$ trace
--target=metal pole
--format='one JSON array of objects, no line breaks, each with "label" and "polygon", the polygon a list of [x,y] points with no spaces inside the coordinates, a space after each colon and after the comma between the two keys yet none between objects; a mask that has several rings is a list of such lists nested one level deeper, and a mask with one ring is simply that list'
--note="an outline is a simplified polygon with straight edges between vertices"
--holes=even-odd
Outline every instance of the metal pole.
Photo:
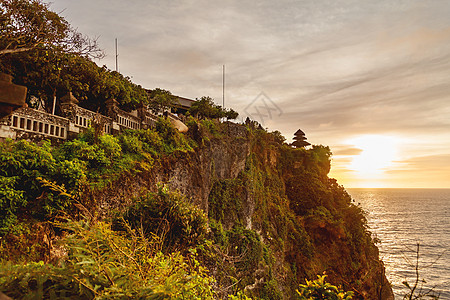
[{"label": "metal pole", "polygon": [[117,73],[118,71],[118,41],[116,37],[115,39],[115,56],[116,67],[115,69]]},{"label": "metal pole", "polygon": [[225,65],[223,65],[223,83],[222,81],[223,87],[223,108],[225,108]]},{"label": "metal pole", "polygon": [[56,99],[57,101],[56,96],[56,90],[55,90],[53,98],[52,114],[53,115],[55,115],[56,105]]}]

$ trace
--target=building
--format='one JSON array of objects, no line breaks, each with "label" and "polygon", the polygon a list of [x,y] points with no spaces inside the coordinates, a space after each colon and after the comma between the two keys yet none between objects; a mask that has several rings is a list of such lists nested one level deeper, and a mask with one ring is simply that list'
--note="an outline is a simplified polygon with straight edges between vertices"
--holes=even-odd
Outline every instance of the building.
[{"label": "building", "polygon": [[[111,99],[106,102],[106,113],[102,114],[80,107],[76,98],[70,93],[60,99],[60,111],[59,115],[50,114],[41,108],[35,109],[27,107],[25,101],[27,88],[13,84],[11,76],[0,73],[0,141],[6,138],[17,139],[25,139],[37,142],[48,138],[53,142],[59,142],[68,139],[73,139],[81,132],[93,125],[107,134],[117,134],[127,129],[136,130],[154,128],[159,116],[155,115],[146,106],[128,113],[120,109],[118,103],[115,99]],[[185,114],[195,101],[178,96],[178,105],[172,110],[177,114]],[[165,112],[174,126],[181,132],[185,132],[189,129],[173,112]]]}]

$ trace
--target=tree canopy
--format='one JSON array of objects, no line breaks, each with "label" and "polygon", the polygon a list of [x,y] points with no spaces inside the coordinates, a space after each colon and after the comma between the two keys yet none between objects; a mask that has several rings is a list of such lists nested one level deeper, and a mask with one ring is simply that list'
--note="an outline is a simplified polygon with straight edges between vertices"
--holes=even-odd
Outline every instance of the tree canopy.
[{"label": "tree canopy", "polygon": [[204,96],[199,99],[196,99],[197,101],[193,103],[189,110],[190,114],[197,117],[201,119],[208,118],[221,118],[225,117],[228,119],[236,119],[239,114],[232,109],[227,110],[218,105],[216,105],[211,97],[207,96]]},{"label": "tree canopy", "polygon": [[152,111],[157,114],[174,106],[178,101],[177,97],[173,95],[170,91],[158,88],[155,89],[150,91],[149,92],[149,106]]},{"label": "tree canopy", "polygon": [[40,0],[2,0],[0,3],[0,56],[7,54],[29,51],[36,48],[45,49],[57,49],[63,52],[89,56],[98,58],[104,55],[98,46],[96,41],[85,36],[73,29],[65,19],[49,9],[49,5],[44,3]]},{"label": "tree canopy", "polygon": [[109,70],[105,66],[100,67],[88,58],[79,55],[50,51],[42,51],[34,49],[29,51],[3,56],[0,62],[0,71],[13,75],[17,84],[27,86],[29,95],[33,95],[41,99],[49,112],[55,92],[57,97],[61,97],[70,91],[80,101],[80,105],[86,108],[94,110],[101,108],[107,99],[116,99],[120,104],[122,109],[131,110],[136,108],[143,103],[147,103],[147,92],[140,86],[135,84],[128,78],[117,72]]}]

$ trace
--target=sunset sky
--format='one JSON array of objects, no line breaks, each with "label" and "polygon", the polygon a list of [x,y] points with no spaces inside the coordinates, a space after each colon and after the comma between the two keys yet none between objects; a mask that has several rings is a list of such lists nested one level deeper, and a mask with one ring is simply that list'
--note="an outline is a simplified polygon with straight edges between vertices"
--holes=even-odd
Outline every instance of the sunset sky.
[{"label": "sunset sky", "polygon": [[334,0],[230,1],[124,0],[52,0],[51,9],[59,13],[81,32],[91,37],[96,37],[108,56],[96,63],[115,69],[114,38],[119,40],[119,71],[147,89],[161,87],[177,95],[194,99],[206,95],[213,97],[218,104],[222,104],[222,65],[226,66],[225,106],[235,108],[244,119],[248,114],[271,130],[279,130],[290,140],[297,129],[303,129],[310,143],[330,146],[333,156],[331,175],[346,187],[450,187],[450,1]]}]

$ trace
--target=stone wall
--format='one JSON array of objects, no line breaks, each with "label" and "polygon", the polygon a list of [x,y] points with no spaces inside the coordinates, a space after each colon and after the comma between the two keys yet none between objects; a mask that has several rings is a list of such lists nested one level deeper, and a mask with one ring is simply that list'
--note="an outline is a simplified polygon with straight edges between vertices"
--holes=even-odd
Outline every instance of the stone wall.
[{"label": "stone wall", "polygon": [[114,120],[118,125],[120,127],[120,131],[124,130],[125,129],[141,129],[141,125],[142,121],[141,120],[137,115],[137,111],[136,111],[129,113],[122,110],[119,110],[116,115],[116,119]]},{"label": "stone wall", "polygon": [[88,129],[92,124],[94,122],[103,126],[103,132],[107,134],[112,134],[112,119],[100,114],[83,108],[73,103],[69,102],[70,103],[61,103],[61,114],[69,120],[69,126],[68,130],[70,139],[75,137],[79,133],[84,131]]},{"label": "stone wall", "polygon": [[142,122],[142,129],[145,129],[154,128],[156,124],[158,117],[150,111],[151,110],[145,107],[143,107],[137,110],[137,114],[140,119]]},{"label": "stone wall", "polygon": [[42,111],[25,107],[16,110],[10,115],[0,120],[0,138],[25,139],[38,142],[44,139],[49,139],[53,141],[67,140],[69,124],[69,120],[60,116],[52,115]]},{"label": "stone wall", "polygon": [[[86,109],[78,106],[78,100],[70,93],[61,99],[61,116],[52,115],[42,110],[38,110],[25,107],[20,108],[9,115],[0,119],[0,140],[5,138],[18,139],[25,139],[38,142],[44,139],[49,139],[55,142],[67,139],[73,139],[81,132],[87,130],[93,123],[100,124],[103,128],[103,132],[109,134],[117,134],[127,129],[146,129],[154,127],[158,117],[150,112],[146,107],[131,112],[127,112],[119,108],[116,99],[109,100],[106,104],[106,112],[107,116]],[[168,117],[174,122],[178,122],[177,127],[180,131],[187,130],[187,128],[175,115],[170,114]],[[181,127],[180,122],[184,127],[180,130]]]}]

